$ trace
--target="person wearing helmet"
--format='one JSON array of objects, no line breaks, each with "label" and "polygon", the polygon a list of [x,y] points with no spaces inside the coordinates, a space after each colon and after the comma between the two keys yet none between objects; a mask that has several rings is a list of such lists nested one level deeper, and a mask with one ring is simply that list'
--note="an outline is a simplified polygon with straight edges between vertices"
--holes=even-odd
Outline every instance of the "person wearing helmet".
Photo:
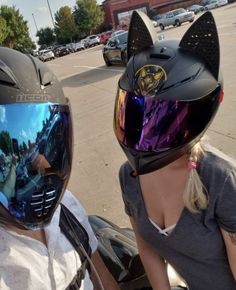
[{"label": "person wearing helmet", "polygon": [[197,19],[180,40],[164,40],[156,43],[156,34],[147,16],[141,12],[134,11],[132,17],[129,31],[127,48],[128,62],[127,67],[119,81],[114,113],[114,131],[117,139],[128,160],[120,168],[120,183],[126,212],[129,216],[134,230],[141,258],[153,289],[170,290],[166,267],[166,262],[170,263],[183,279],[190,290],[229,290],[236,289],[236,165],[234,161],[209,145],[204,145],[202,138],[215,116],[223,97],[223,83],[219,68],[220,58],[219,41],[215,22],[211,13],[207,12]]},{"label": "person wearing helmet", "polygon": [[72,152],[73,142],[72,119],[69,101],[65,98],[60,84],[55,76],[44,63],[37,59],[8,48],[0,47],[0,289],[7,289],[95,289],[119,289],[117,284],[103,263],[97,251],[97,240],[89,224],[85,210],[71,192],[66,189],[69,180],[72,164]]}]

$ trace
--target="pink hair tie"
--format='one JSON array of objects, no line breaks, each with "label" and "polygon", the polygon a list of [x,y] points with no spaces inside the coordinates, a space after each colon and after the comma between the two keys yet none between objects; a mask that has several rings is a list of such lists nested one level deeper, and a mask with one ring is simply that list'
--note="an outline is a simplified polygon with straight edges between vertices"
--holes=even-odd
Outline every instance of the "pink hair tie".
[{"label": "pink hair tie", "polygon": [[191,160],[189,160],[188,163],[188,168],[191,169],[196,169],[197,167],[197,163]]}]

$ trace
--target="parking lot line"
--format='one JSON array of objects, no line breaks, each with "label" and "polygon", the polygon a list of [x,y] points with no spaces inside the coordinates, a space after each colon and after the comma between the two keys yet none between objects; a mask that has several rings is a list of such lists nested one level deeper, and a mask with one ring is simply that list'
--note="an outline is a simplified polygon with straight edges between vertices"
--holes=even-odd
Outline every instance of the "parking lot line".
[{"label": "parking lot line", "polygon": [[118,72],[122,72],[125,70],[113,69],[107,68],[103,68],[101,67],[105,65],[100,65],[95,67],[91,66],[78,66],[76,65],[72,67],[76,68],[80,68],[95,69],[105,71],[111,71]]}]

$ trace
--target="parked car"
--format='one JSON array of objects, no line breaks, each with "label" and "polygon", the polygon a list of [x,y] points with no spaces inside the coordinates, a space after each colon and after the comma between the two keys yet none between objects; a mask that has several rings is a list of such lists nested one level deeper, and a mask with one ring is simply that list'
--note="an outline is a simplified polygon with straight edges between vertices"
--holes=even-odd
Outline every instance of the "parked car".
[{"label": "parked car", "polygon": [[98,35],[91,35],[86,38],[88,46],[89,47],[96,46],[94,45],[99,45],[100,43],[100,39]]},{"label": "parked car", "polygon": [[166,29],[164,28],[171,25],[176,26],[180,26],[182,23],[187,22],[193,22],[195,17],[195,16],[194,12],[185,10],[186,9],[180,8],[167,12],[164,16],[164,17],[160,19],[159,24],[160,29],[162,30]]},{"label": "parked car", "polygon": [[82,40],[74,44],[74,47],[75,51],[80,51],[85,49],[85,46],[83,41]]},{"label": "parked car", "polygon": [[152,17],[152,19],[158,23],[159,23],[160,20],[165,17],[166,13],[161,13],[163,14],[158,14]]},{"label": "parked car", "polygon": [[81,40],[80,41],[81,45],[83,45],[85,49],[88,48],[88,40],[89,39],[85,38]]},{"label": "parked car", "polygon": [[100,43],[105,45],[110,38],[112,33],[112,31],[105,31],[107,32],[102,32],[100,38]]},{"label": "parked car", "polygon": [[60,57],[70,54],[71,52],[69,48],[65,46],[61,46],[57,47],[54,51],[54,55],[57,57]]},{"label": "parked car", "polygon": [[111,38],[110,39],[104,47],[103,50],[103,57],[106,64],[108,66],[112,65],[114,63],[121,63],[125,65],[126,65],[127,59],[127,44],[128,32],[125,31],[125,32],[120,33]]},{"label": "parked car", "polygon": [[220,6],[224,6],[224,5],[228,4],[228,0],[212,0],[210,1],[204,6],[205,10],[208,10],[220,7]]},{"label": "parked car", "polygon": [[[120,63],[121,64],[126,65],[127,61],[127,47],[128,33],[129,32],[125,31],[117,34],[112,38],[110,38],[106,45],[103,48],[103,56],[105,63],[107,66],[111,66],[112,64],[116,64]],[[157,33],[157,37],[158,41],[162,41],[166,39],[163,33]]]},{"label": "parked car", "polygon": [[204,11],[204,6],[195,4],[196,5],[189,6],[191,7],[186,8],[187,11],[191,11],[194,12],[195,15],[199,13],[200,12]]},{"label": "parked car", "polygon": [[119,35],[120,34],[125,32],[125,30],[115,30],[117,31],[113,31],[111,35],[111,38],[113,38]]},{"label": "parked car", "polygon": [[48,49],[46,50],[40,50],[39,52],[39,56],[38,56],[41,61],[44,61],[42,62],[48,61],[55,58],[55,56],[52,50],[48,50]]}]

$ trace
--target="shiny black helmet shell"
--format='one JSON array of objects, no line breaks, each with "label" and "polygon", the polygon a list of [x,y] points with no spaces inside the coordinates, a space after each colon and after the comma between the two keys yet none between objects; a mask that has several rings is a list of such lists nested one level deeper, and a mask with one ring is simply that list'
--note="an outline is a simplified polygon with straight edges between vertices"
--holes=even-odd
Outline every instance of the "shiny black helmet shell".
[{"label": "shiny black helmet shell", "polygon": [[72,147],[73,141],[72,120],[69,102],[65,97],[60,83],[49,67],[38,59],[8,48],[0,47],[0,223],[9,224],[25,229],[35,229],[42,228],[50,222],[54,212],[59,204],[68,183],[72,165]]},{"label": "shiny black helmet shell", "polygon": [[1,47],[0,50],[0,103],[3,104],[19,102],[50,102],[67,103],[61,86],[55,75],[51,71],[46,64],[39,60],[39,59],[28,54],[24,54],[9,48]]},{"label": "shiny black helmet shell", "polygon": [[187,31],[181,40],[166,40],[157,42],[155,33],[146,15],[140,12],[135,11],[132,16],[129,33],[127,50],[129,60],[125,71],[119,80],[117,97],[115,102],[114,125],[115,134],[124,152],[137,174],[144,174],[158,169],[174,161],[184,154],[189,153],[192,147],[200,140],[212,121],[217,111],[223,95],[223,81],[219,69],[220,57],[218,36],[215,23],[212,14],[208,12],[202,15]]}]

